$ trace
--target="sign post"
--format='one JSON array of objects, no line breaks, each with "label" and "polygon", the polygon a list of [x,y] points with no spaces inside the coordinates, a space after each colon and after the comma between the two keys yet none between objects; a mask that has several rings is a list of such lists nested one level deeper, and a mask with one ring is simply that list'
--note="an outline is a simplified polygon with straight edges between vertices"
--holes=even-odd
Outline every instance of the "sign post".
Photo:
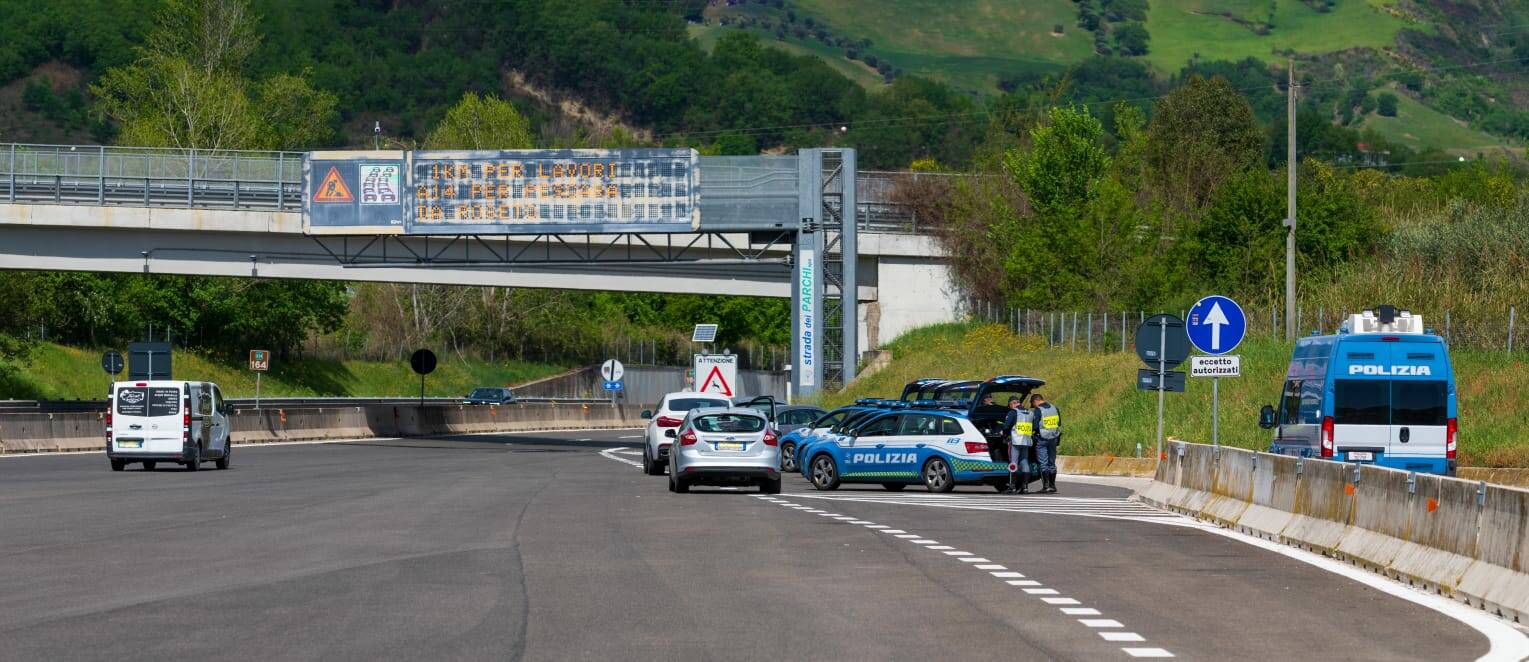
[{"label": "sign post", "polygon": [[617,359],[609,359],[600,366],[601,374],[604,379],[603,389],[610,392],[612,405],[615,405],[617,393],[623,390],[624,365]]},{"label": "sign post", "polygon": [[267,350],[250,350],[249,359],[250,370],[255,371],[257,376],[257,384],[255,398],[255,408],[257,411],[260,407],[261,379],[263,372],[268,371],[270,360],[270,352]]},{"label": "sign post", "polygon": [[123,370],[125,366],[125,362],[122,354],[114,350],[103,353],[102,359],[102,369],[109,375],[108,394],[110,394],[111,388],[111,383]]},{"label": "sign post", "polygon": [[1225,356],[1239,345],[1246,332],[1246,318],[1240,306],[1228,297],[1213,295],[1202,298],[1189,310],[1186,330],[1190,340],[1199,350],[1213,356],[1196,358],[1191,367],[1191,376],[1210,376],[1213,388],[1212,419],[1213,447],[1219,449],[1219,377],[1240,375],[1240,356]]},{"label": "sign post", "polygon": [[694,358],[695,390],[702,393],[710,393],[732,398],[736,395],[736,387],[738,356],[731,354],[697,354]]},{"label": "sign post", "polygon": [[[1176,367],[1189,356],[1189,343],[1182,320],[1175,316],[1167,314],[1159,314],[1145,320],[1139,325],[1136,334],[1136,348],[1138,355],[1151,370],[1150,379],[1143,375],[1138,376],[1138,389],[1157,391],[1157,422],[1156,437],[1158,462],[1163,458],[1162,447],[1164,432],[1164,393],[1171,390],[1182,390],[1182,372],[1170,373],[1169,369]],[[1175,389],[1169,382],[1176,380],[1179,388]]]},{"label": "sign post", "polygon": [[422,409],[424,404],[425,376],[434,370],[437,362],[436,357],[430,349],[419,349],[411,355],[410,364],[413,371],[420,375],[420,390],[419,405]]}]

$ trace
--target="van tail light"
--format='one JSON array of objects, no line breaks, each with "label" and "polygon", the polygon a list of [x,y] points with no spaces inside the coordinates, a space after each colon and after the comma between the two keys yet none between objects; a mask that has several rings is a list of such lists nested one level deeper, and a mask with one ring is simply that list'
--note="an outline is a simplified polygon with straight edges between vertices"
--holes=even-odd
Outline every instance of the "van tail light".
[{"label": "van tail light", "polygon": [[989,452],[989,445],[985,442],[969,442],[964,442],[965,448],[967,454],[985,454]]},{"label": "van tail light", "polygon": [[697,435],[692,431],[687,431],[678,437],[679,442],[681,446],[690,446],[696,444],[698,440]]},{"label": "van tail light", "polygon": [[1457,458],[1457,436],[1458,426],[1456,417],[1447,419],[1446,438],[1446,451],[1445,449],[1446,459],[1452,460]]},{"label": "van tail light", "polygon": [[191,406],[189,396],[183,398],[182,408],[183,412],[183,442],[189,442],[190,438],[191,424]]},{"label": "van tail light", "polygon": [[682,419],[678,419],[665,416],[660,416],[655,419],[656,426],[665,428],[678,427],[683,422]]},{"label": "van tail light", "polygon": [[113,424],[113,414],[110,408],[110,403],[108,403],[108,409],[105,415],[104,421],[105,423],[104,430],[107,443],[110,444],[112,438]]},{"label": "van tail light", "polygon": [[1321,457],[1328,458],[1333,457],[1335,444],[1334,433],[1334,422],[1333,417],[1328,416],[1323,419],[1321,427]]},{"label": "van tail light", "polygon": [[778,438],[774,430],[767,428],[764,433],[763,443],[768,446],[778,446]]}]

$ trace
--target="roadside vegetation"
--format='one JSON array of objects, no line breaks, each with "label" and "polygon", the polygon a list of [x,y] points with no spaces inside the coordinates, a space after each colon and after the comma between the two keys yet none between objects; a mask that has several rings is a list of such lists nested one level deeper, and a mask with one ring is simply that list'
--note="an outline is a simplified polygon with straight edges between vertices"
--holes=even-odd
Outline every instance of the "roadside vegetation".
[{"label": "roadside vegetation", "polygon": [[[889,367],[853,383],[843,392],[823,397],[824,405],[839,406],[864,397],[897,397],[905,383],[920,378],[982,379],[1003,374],[1021,374],[1047,380],[1041,392],[1062,409],[1065,431],[1062,454],[1111,454],[1122,457],[1136,456],[1138,443],[1145,458],[1155,453],[1156,393],[1135,390],[1134,378],[1142,363],[1134,352],[1089,353],[1048,348],[1040,337],[1017,335],[1002,325],[955,323],[922,328],[904,335],[889,345],[895,357]],[[1451,350],[1458,386],[1460,433],[1459,451],[1462,464],[1474,466],[1529,466],[1529,444],[1522,432],[1529,427],[1529,414],[1519,404],[1529,389],[1529,376],[1518,355],[1472,350]],[[1243,376],[1220,380],[1220,443],[1230,446],[1267,450],[1271,433],[1257,427],[1259,409],[1265,404],[1276,404],[1293,345],[1266,339],[1250,339],[1240,346]],[[1185,393],[1165,395],[1165,436],[1200,443],[1211,442],[1211,391],[1209,379],[1190,379]]]},{"label": "roadside vegetation", "polygon": [[[292,357],[273,361],[272,369],[260,379],[261,397],[382,397],[419,395],[420,377],[412,372],[407,361],[330,360]],[[96,400],[104,398],[109,376],[100,367],[100,352],[46,343],[36,346],[18,372],[7,378],[0,375],[0,399]],[[443,356],[434,372],[425,380],[425,394],[432,397],[462,396],[478,386],[512,386],[562,372],[566,366],[519,361],[489,361]],[[254,398],[257,377],[243,363],[215,360],[204,352],[176,350],[173,357],[175,373],[184,378],[216,382],[229,398]]]}]

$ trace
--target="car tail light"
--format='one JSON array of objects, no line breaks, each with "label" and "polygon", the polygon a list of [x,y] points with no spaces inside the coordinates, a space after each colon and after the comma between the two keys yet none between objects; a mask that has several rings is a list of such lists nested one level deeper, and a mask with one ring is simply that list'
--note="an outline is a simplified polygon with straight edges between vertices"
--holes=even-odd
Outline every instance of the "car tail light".
[{"label": "car tail light", "polygon": [[1323,419],[1321,427],[1321,457],[1332,457],[1334,454],[1335,441],[1334,434],[1334,422],[1333,417],[1328,416]]},{"label": "car tail light", "polygon": [[766,445],[771,446],[778,446],[778,438],[773,429],[766,428],[762,442]]},{"label": "car tail light", "polygon": [[190,401],[189,395],[183,398],[183,442],[189,442],[190,438],[191,424]]},{"label": "car tail light", "polygon": [[696,444],[698,440],[697,435],[692,431],[687,431],[678,437],[681,446],[690,446]]},{"label": "car tail light", "polygon": [[104,418],[105,426],[105,437],[108,444],[109,444],[112,438],[113,422],[113,414],[110,408],[110,402],[109,402],[107,411]]},{"label": "car tail light", "polygon": [[984,442],[971,442],[969,441],[965,443],[966,454],[984,454],[989,452],[988,444]]},{"label": "car tail light", "polygon": [[1457,436],[1458,426],[1456,417],[1447,419],[1446,438],[1446,459],[1456,459],[1457,453]]},{"label": "car tail light", "polygon": [[661,427],[678,427],[683,422],[682,419],[677,419],[665,416],[660,416],[655,419],[656,426]]}]

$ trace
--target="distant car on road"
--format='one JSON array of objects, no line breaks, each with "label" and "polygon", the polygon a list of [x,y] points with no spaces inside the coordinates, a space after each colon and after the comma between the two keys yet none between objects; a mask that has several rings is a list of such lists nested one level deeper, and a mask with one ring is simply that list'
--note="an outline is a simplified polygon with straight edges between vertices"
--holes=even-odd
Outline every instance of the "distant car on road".
[{"label": "distant car on road", "polygon": [[826,432],[833,427],[845,421],[847,417],[870,408],[858,404],[839,408],[828,412],[819,414],[817,418],[806,424],[795,426],[788,430],[778,430],[781,434],[781,446],[782,470],[786,472],[796,472],[799,468],[796,461],[796,452],[798,447],[812,436]]},{"label": "distant car on road", "polygon": [[687,493],[692,485],[733,485],[754,483],[763,493],[778,494],[781,490],[780,458],[778,437],[764,416],[755,409],[739,407],[698,408],[689,412],[676,433],[674,451],[669,454],[669,487],[672,492]]},{"label": "distant car on road", "polygon": [[687,413],[698,408],[727,408],[732,405],[725,397],[697,392],[677,392],[666,395],[658,404],[656,410],[643,410],[640,417],[649,421],[645,430],[642,468],[647,475],[663,475],[676,431],[684,421]]},{"label": "distant car on road", "polygon": [[470,405],[499,405],[515,403],[516,399],[512,389],[503,387],[479,387],[470,392],[464,399],[463,404]]},{"label": "distant car on road", "polygon": [[228,415],[231,410],[216,384],[201,382],[155,380],[114,383],[109,394],[105,419],[106,452],[112,471],[122,471],[128,463],[141,462],[145,470],[153,470],[160,461],[183,464],[188,471],[197,471],[203,461],[214,460],[218,469],[227,469],[232,459]]}]

